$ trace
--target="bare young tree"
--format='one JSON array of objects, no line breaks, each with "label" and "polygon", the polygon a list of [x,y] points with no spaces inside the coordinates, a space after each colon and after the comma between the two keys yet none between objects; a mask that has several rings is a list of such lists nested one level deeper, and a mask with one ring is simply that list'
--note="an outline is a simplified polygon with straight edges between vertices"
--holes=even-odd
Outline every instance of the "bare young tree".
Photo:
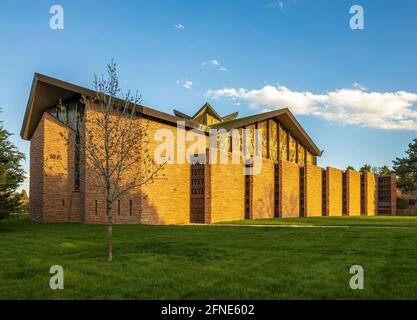
[{"label": "bare young tree", "polygon": [[[69,144],[73,144],[81,156],[79,168],[85,168],[89,173],[89,177],[79,178],[85,183],[92,184],[97,190],[102,192],[105,197],[108,229],[107,250],[107,260],[112,262],[113,214],[113,203],[130,191],[148,183],[152,183],[159,174],[166,162],[155,161],[148,148],[150,143],[148,134],[150,121],[139,115],[138,110],[142,98],[137,93],[134,97],[129,91],[122,99],[117,98],[120,93],[116,64],[112,61],[107,67],[107,78],[103,75],[99,77],[95,76],[95,96],[83,95],[81,101],[86,110],[84,116],[77,119],[79,123],[79,137],[78,141],[67,135],[61,133],[61,137]],[[58,169],[57,163],[62,159],[59,154],[49,155],[54,163],[54,167]],[[61,102],[59,108],[65,108]]]}]

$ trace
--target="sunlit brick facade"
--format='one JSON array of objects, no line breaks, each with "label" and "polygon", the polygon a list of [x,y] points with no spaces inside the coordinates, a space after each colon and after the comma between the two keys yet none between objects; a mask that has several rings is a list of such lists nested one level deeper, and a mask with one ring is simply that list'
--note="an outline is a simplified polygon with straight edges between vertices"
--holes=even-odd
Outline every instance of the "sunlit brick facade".
[{"label": "sunlit brick facade", "polygon": [[[176,149],[179,135],[184,136],[194,128],[208,143],[210,130],[236,131],[240,133],[238,141],[228,138],[228,163],[213,162],[212,154],[206,149],[203,164],[181,163],[166,164],[164,168],[164,177],[130,192],[117,201],[113,209],[113,223],[134,224],[169,224],[214,223],[225,221],[252,219],[355,215],[378,215],[378,189],[381,199],[385,194],[389,202],[383,212],[393,211],[394,193],[386,191],[387,185],[394,182],[382,180],[384,189],[378,188],[378,179],[374,174],[328,168],[324,169],[317,166],[317,159],[322,153],[288,109],[283,109],[239,119],[237,113],[221,117],[210,104],[206,103],[192,117],[175,110],[173,116],[150,108],[141,107],[138,112],[140,117],[150,122],[149,136],[153,137],[159,129],[168,129],[174,133]],[[33,219],[46,222],[64,222],[103,223],[107,221],[104,197],[90,182],[92,178],[92,170],[80,161],[74,145],[62,139],[61,134],[67,135],[70,141],[79,139],[79,131],[72,120],[75,111],[83,120],[97,112],[94,106],[79,105],[80,95],[94,95],[90,90],[36,73],[34,80],[22,129],[21,136],[31,142],[30,153],[30,212]],[[262,151],[262,170],[254,175],[245,175],[245,160],[238,164],[231,163],[234,142],[239,144],[242,152],[245,145],[252,156],[258,148]],[[49,153],[59,151],[65,164],[63,173],[55,174],[47,160]],[[65,117],[55,107],[62,100],[70,106]],[[159,142],[153,141],[150,147],[152,155]],[[262,139],[259,143],[254,130],[260,130]],[[244,129],[249,130],[248,139],[243,136]],[[184,123],[184,128],[176,128],[179,121]],[[193,141],[185,141],[185,147],[192,145]]]}]

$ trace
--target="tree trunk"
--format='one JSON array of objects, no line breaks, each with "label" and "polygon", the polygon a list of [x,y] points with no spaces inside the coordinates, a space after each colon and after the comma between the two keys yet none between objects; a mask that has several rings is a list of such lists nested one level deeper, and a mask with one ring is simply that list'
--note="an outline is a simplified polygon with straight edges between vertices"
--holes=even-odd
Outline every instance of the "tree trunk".
[{"label": "tree trunk", "polygon": [[108,199],[107,204],[107,208],[106,208],[108,219],[108,229],[107,248],[107,261],[112,261],[112,204]]}]

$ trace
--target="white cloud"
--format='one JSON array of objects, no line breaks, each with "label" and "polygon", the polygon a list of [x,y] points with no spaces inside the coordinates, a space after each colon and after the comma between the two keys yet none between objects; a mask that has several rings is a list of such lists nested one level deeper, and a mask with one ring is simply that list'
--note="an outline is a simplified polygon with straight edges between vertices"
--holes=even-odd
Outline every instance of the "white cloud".
[{"label": "white cloud", "polygon": [[202,66],[207,66],[207,65],[216,67],[219,69],[217,70],[223,71],[227,71],[227,68],[226,68],[220,64],[218,60],[214,59],[213,60],[209,60],[202,63]]},{"label": "white cloud", "polygon": [[192,89],[193,83],[192,81],[187,80],[185,81],[176,81],[177,84],[187,89]]},{"label": "white cloud", "polygon": [[183,24],[174,24],[173,27],[179,30],[184,30],[185,28]]},{"label": "white cloud", "polygon": [[361,85],[357,82],[355,82],[352,84],[353,88],[355,88],[363,91],[367,91],[369,89]]},{"label": "white cloud", "polygon": [[276,0],[272,1],[269,5],[271,7],[276,7],[280,9],[281,11],[284,8],[285,4],[283,0]]},{"label": "white cloud", "polygon": [[217,90],[210,90],[206,93],[213,98],[228,97],[248,102],[250,108],[264,112],[287,107],[296,115],[311,115],[329,121],[344,125],[345,124],[376,128],[387,130],[417,130],[417,94],[403,91],[391,92],[367,92],[365,88],[356,83],[350,88],[339,89],[322,94],[317,94],[309,92],[292,91],[284,86],[272,86],[268,85],[258,90],[228,88]]}]

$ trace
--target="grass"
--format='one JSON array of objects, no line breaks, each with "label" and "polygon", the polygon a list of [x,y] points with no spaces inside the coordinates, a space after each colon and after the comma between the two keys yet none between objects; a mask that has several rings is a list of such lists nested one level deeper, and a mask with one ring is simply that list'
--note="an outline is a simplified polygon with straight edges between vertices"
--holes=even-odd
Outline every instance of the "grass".
[{"label": "grass", "polygon": [[[106,241],[106,227],[101,225],[59,224],[40,224],[23,219],[0,220],[0,299],[417,299],[417,218],[373,218],[352,218],[324,219],[272,220],[268,223],[293,223],[354,225],[347,228],[264,228],[216,226],[163,226],[127,225],[114,227],[114,260],[111,264],[105,261]],[[349,286],[349,267],[355,264],[361,264],[365,270],[365,290],[351,290]],[[49,267],[56,264],[63,266],[65,273],[65,290],[51,290],[49,286]],[[393,226],[403,226],[400,228],[381,228],[374,225]]]},{"label": "grass", "polygon": [[223,222],[220,224],[250,225],[284,225],[307,226],[365,226],[372,227],[376,226],[387,227],[417,227],[417,217],[403,216],[358,216],[354,217],[321,217],[299,218],[273,219],[246,220],[240,221]]}]

